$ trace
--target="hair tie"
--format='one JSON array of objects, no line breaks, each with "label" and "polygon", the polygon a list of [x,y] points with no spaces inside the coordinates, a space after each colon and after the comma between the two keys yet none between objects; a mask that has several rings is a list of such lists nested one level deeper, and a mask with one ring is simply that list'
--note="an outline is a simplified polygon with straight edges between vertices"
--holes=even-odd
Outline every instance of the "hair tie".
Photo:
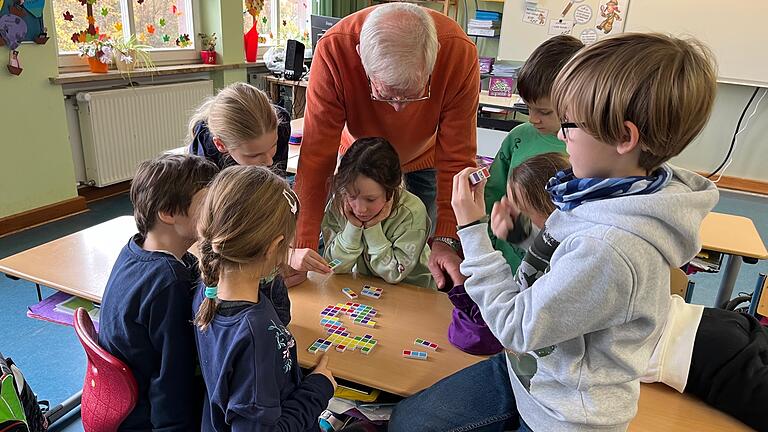
[{"label": "hair tie", "polygon": [[206,287],[204,293],[206,298],[212,299],[216,299],[217,297],[217,288],[218,287],[215,286],[211,287]]}]

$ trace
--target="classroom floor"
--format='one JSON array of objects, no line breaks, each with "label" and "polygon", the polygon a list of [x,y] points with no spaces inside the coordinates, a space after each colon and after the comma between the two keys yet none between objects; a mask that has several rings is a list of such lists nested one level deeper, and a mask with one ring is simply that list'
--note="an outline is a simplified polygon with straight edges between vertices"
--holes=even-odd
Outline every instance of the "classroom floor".
[{"label": "classroom floor", "polygon": [[[25,314],[28,306],[37,302],[34,283],[15,281],[0,275],[0,293],[4,300],[0,305],[0,351],[6,357],[12,357],[24,372],[31,386],[41,399],[50,400],[52,405],[61,402],[81,388],[84,372],[85,356],[72,328],[27,318]],[[0,238],[0,258],[4,257],[122,215],[131,215],[132,209],[127,193],[89,204],[90,211],[15,234]],[[753,220],[764,241],[768,241],[768,198],[752,195],[722,191],[720,201],[714,211],[746,216]],[[691,277],[696,283],[692,302],[712,307],[720,280],[720,274],[700,274]],[[752,291],[759,272],[768,273],[768,262],[763,261],[755,265],[743,264],[734,293]],[[69,431],[82,430],[81,426],[75,424],[64,430]],[[54,292],[45,288],[44,297]]]}]

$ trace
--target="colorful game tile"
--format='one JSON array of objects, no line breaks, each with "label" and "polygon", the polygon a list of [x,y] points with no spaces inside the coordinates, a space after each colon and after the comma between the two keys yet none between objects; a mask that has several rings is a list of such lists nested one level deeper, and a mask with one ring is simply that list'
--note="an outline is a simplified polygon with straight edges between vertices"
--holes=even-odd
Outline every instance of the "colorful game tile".
[{"label": "colorful game tile", "polygon": [[382,288],[373,287],[368,285],[364,285],[361,292],[362,295],[376,299],[380,298],[383,292]]},{"label": "colorful game tile", "polygon": [[345,287],[343,289],[342,287],[342,292],[350,299],[354,299],[358,297],[357,293],[354,292],[351,288]]},{"label": "colorful game tile", "polygon": [[429,341],[419,338],[417,338],[414,342],[414,344],[420,346],[425,347],[431,349],[435,352],[438,348],[438,345]]},{"label": "colorful game tile", "polygon": [[481,169],[470,174],[469,178],[471,185],[475,185],[481,182],[481,181],[490,177],[490,174],[488,169],[484,167],[484,168]]},{"label": "colorful game tile", "polygon": [[421,360],[427,360],[428,356],[426,352],[418,351],[407,350],[403,350],[402,355],[405,358]]},{"label": "colorful game tile", "polygon": [[329,266],[331,269],[332,271],[336,267],[342,263],[342,262],[340,259],[336,258],[337,259],[333,259],[330,263],[329,261]]}]

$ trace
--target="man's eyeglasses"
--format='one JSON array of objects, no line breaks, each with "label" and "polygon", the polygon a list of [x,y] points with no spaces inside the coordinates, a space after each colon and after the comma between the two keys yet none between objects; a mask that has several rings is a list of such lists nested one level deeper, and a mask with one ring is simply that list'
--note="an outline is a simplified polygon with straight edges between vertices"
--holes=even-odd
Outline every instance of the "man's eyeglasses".
[{"label": "man's eyeglasses", "polygon": [[390,103],[408,103],[421,101],[428,100],[431,95],[431,75],[430,73],[426,86],[424,93],[426,93],[425,95],[420,97],[414,98],[405,97],[401,98],[399,97],[387,99],[380,98],[374,95],[373,89],[370,78],[368,77],[368,82],[371,100],[376,101]]},{"label": "man's eyeglasses", "polygon": [[565,123],[561,123],[561,129],[564,137],[567,139],[569,138],[567,133],[568,129],[574,129],[574,128],[578,129],[579,127],[576,123],[570,122],[563,122]]}]

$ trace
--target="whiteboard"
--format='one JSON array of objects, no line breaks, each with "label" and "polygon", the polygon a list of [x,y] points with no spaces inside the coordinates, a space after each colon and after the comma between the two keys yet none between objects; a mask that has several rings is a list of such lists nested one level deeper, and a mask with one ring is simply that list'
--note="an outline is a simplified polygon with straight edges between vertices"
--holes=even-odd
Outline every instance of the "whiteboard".
[{"label": "whiteboard", "polygon": [[[626,11],[624,31],[654,31],[668,33],[678,36],[689,35],[700,39],[712,49],[718,62],[718,81],[726,83],[768,87],[768,0],[745,0],[740,2],[716,0],[632,0]],[[505,4],[499,50],[499,59],[521,61],[526,59],[537,45],[550,37],[546,32],[529,30],[530,25],[523,23],[521,16],[524,10],[524,0],[507,0]],[[570,0],[538,0],[538,6],[556,10]]]},{"label": "whiteboard", "polygon": [[[610,30],[602,25],[607,19],[601,15],[601,7],[604,11],[609,0],[541,0],[537,1],[515,0],[506,0],[504,4],[498,58],[502,60],[524,61],[538,45],[552,36],[565,33],[581,39],[586,44],[621,32],[626,22],[625,17],[631,10],[631,6],[636,2],[642,2],[646,0],[618,0],[617,17],[611,20]],[[629,12],[626,4],[630,4]]]}]

